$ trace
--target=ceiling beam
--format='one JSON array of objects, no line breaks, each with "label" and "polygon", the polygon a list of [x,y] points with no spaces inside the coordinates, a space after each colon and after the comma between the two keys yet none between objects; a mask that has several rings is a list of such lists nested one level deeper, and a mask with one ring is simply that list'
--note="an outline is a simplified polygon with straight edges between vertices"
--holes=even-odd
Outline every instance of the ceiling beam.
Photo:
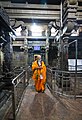
[{"label": "ceiling beam", "polygon": [[36,9],[45,9],[46,10],[47,9],[60,10],[60,5],[51,5],[43,4],[45,5],[41,4],[27,4],[29,3],[24,4],[16,3],[11,3],[10,1],[6,2],[8,1],[1,1],[0,4],[2,6],[5,8],[18,8],[31,9],[35,8]]},{"label": "ceiling beam", "polygon": [[52,15],[57,15],[55,14],[59,15],[60,13],[60,11],[56,11],[44,10],[27,10],[21,9],[23,10],[19,9],[6,9],[7,12],[13,14],[14,12],[14,14],[18,13],[21,14],[19,13],[24,14],[42,14],[42,15],[46,14],[49,15],[47,14]]},{"label": "ceiling beam", "polygon": [[29,16],[25,15],[19,16],[21,15],[15,14],[17,15],[9,15],[10,19],[17,19],[15,18],[19,19],[17,18],[22,19],[20,18],[25,19],[40,19],[44,20],[42,19],[47,20],[48,19],[49,20],[53,20],[58,19],[59,21],[59,16],[57,16],[45,15],[46,16],[41,15],[35,16],[37,15],[27,15]]},{"label": "ceiling beam", "polygon": [[9,2],[0,2],[0,4],[3,8],[4,7],[8,14],[10,19],[18,19],[16,18],[22,19],[20,18],[25,19],[41,19],[48,20],[46,19],[50,20],[59,19],[60,17],[60,6],[58,5],[48,5],[34,4],[29,4],[25,3],[27,4],[12,3],[8,1]]},{"label": "ceiling beam", "polygon": [[60,12],[58,11],[51,11],[47,10],[49,11],[43,10],[25,10],[21,9],[23,10],[19,9],[21,10],[17,9],[6,9],[7,13],[8,13],[9,17],[15,19],[16,18],[20,18],[33,19],[59,19],[60,15]]},{"label": "ceiling beam", "polygon": [[[48,37],[46,36],[18,36],[17,35],[16,40],[19,39],[21,40],[22,38],[22,40],[27,39],[47,39]],[[54,36],[53,36],[49,37],[50,38],[48,39],[54,39]]]}]

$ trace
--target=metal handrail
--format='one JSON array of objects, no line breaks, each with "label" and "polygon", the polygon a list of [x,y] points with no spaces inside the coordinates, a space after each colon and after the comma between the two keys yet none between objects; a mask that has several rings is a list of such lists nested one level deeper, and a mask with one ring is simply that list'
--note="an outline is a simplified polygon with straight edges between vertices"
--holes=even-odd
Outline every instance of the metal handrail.
[{"label": "metal handrail", "polygon": [[15,85],[15,80],[22,75],[25,71],[24,69],[23,71],[12,80],[12,84]]},{"label": "metal handrail", "polygon": [[[62,95],[76,98],[80,96],[81,97],[82,97],[82,95],[80,95],[80,91],[81,93],[82,91],[80,88],[81,85],[82,87],[82,79],[81,81],[82,77],[81,75],[82,73],[81,71],[77,71],[77,77],[76,77],[75,73],[76,75],[76,72],[74,71],[67,71],[55,70],[48,68],[47,69],[47,84],[50,89],[55,93]],[[80,73],[80,77],[79,75]],[[75,80],[76,79],[76,82]]]},{"label": "metal handrail", "polygon": [[13,115],[13,119],[16,120],[16,116],[19,110],[21,102],[23,98],[23,96],[25,89],[27,86],[27,82],[28,82],[26,77],[28,77],[27,74],[27,70],[24,70],[12,80],[12,103]]}]

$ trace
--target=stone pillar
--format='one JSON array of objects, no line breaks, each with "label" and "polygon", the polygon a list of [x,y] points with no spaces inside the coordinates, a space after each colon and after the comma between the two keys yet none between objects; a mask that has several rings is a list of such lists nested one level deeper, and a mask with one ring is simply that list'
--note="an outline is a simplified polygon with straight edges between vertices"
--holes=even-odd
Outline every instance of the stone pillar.
[{"label": "stone pillar", "polygon": [[26,37],[24,40],[24,49],[25,61],[25,66],[29,65],[28,64],[28,42]]},{"label": "stone pillar", "polygon": [[48,65],[48,56],[49,44],[49,38],[47,33],[46,45],[45,55],[46,61],[46,65]]},{"label": "stone pillar", "polygon": [[3,48],[4,56],[3,68],[3,72],[8,72],[12,71],[13,67],[12,69],[12,61],[13,55],[12,57],[13,53],[12,40],[11,41],[10,36],[8,32],[5,33],[5,38],[7,42],[5,43]]},{"label": "stone pillar", "polygon": [[46,64],[47,66],[48,64],[48,49],[46,49],[45,52]]},{"label": "stone pillar", "polygon": [[64,65],[63,63],[64,69],[64,70],[68,70],[68,38],[65,38],[64,41],[63,53],[63,57]]},{"label": "stone pillar", "polygon": [[0,44],[0,74],[2,74],[3,70],[3,65],[4,55],[2,51],[2,46]]}]

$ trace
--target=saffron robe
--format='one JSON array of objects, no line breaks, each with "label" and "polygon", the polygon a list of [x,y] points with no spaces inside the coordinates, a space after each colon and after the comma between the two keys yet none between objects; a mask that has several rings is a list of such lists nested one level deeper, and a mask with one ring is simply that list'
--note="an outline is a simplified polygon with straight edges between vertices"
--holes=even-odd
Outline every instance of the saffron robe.
[{"label": "saffron robe", "polygon": [[[46,67],[43,61],[41,61],[41,66],[39,66],[38,61],[36,61],[32,63],[32,68],[33,74],[32,78],[35,82],[35,87],[36,91],[40,92],[38,91],[44,91],[45,90],[46,76]],[[40,67],[42,68],[37,68]],[[42,76],[42,77],[41,78],[41,76]]]}]

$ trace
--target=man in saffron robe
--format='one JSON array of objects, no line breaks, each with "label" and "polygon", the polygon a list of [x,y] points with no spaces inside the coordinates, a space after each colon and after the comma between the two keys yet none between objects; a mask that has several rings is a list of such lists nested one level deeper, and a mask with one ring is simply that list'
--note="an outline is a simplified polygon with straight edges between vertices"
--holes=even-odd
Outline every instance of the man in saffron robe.
[{"label": "man in saffron robe", "polygon": [[46,78],[46,67],[44,63],[41,59],[41,57],[39,54],[37,57],[37,60],[33,62],[32,66],[33,76],[32,77],[35,82],[35,88],[37,92],[44,92],[45,88]]}]

